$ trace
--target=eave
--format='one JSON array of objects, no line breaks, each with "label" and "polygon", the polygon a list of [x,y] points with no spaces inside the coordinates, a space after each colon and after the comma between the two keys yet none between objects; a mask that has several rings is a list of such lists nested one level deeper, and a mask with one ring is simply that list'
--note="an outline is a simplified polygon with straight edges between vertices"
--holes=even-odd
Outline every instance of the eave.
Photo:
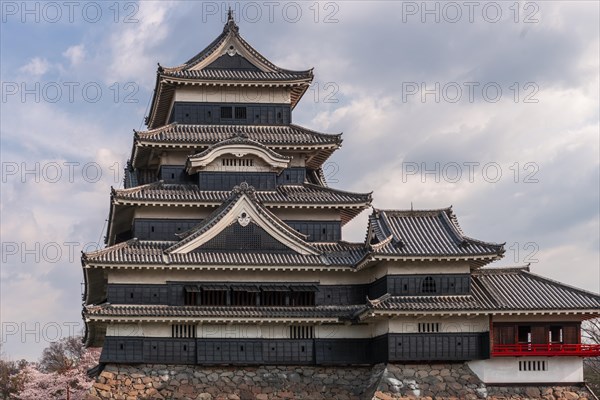
[{"label": "eave", "polygon": [[294,272],[298,271],[311,272],[356,272],[352,265],[285,265],[280,264],[276,265],[254,265],[250,264],[242,265],[225,264],[221,265],[217,264],[180,264],[168,262],[159,264],[123,263],[93,262],[95,261],[86,259],[84,269],[95,269],[136,270],[183,270],[206,271],[258,271],[281,272]]},{"label": "eave", "polygon": [[368,253],[361,261],[357,263],[356,269],[360,270],[371,267],[382,261],[413,262],[462,262],[467,261],[472,268],[478,268],[502,258],[502,256],[496,255],[442,255],[438,256],[428,255],[412,255],[402,256],[384,255],[373,253]]},{"label": "eave", "polygon": [[600,315],[600,310],[584,309],[586,310],[491,310],[487,309],[477,310],[463,310],[451,311],[445,310],[441,311],[389,310],[381,310],[365,309],[359,313],[358,318],[361,322],[372,318],[383,318],[392,319],[396,317],[413,317],[419,319],[431,316],[442,317],[465,316],[463,317],[486,316],[577,316],[581,317],[581,320],[596,318]]},{"label": "eave", "polygon": [[224,317],[220,318],[192,317],[144,317],[126,316],[122,317],[118,316],[97,316],[87,315],[86,319],[91,322],[118,323],[135,323],[142,322],[149,323],[153,322],[174,323],[185,323],[194,322],[200,324],[230,324],[234,323],[239,324],[263,324],[268,323],[283,324],[298,323],[313,324],[336,323],[340,323],[340,318],[249,318],[228,318]]}]

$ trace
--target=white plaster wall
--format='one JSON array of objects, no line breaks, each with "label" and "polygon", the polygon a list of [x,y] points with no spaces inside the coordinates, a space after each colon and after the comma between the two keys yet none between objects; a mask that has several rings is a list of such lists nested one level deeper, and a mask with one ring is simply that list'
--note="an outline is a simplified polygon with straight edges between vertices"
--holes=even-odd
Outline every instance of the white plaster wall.
[{"label": "white plaster wall", "polygon": [[446,261],[434,262],[410,262],[388,261],[384,261],[379,264],[386,266],[388,274],[440,274],[444,273],[455,274],[470,273],[470,268],[467,262],[450,262]]},{"label": "white plaster wall", "polygon": [[577,322],[581,321],[581,316],[575,315],[498,315],[493,317],[493,322]]},{"label": "white plaster wall", "polygon": [[354,272],[350,271],[346,273],[342,272],[278,271],[271,270],[263,271],[220,271],[198,270],[179,270],[167,268],[159,270],[108,270],[108,283],[115,283],[164,284],[168,281],[213,281],[280,282],[284,281],[293,282],[318,282],[329,285],[338,284],[355,284],[374,281],[383,273],[376,268],[366,271]]},{"label": "white plaster wall", "polygon": [[459,316],[454,317],[440,318],[433,317],[421,318],[407,317],[395,318],[389,321],[389,333],[418,333],[418,323],[440,323],[440,333],[477,333],[489,331],[489,318],[486,316],[478,316],[474,318],[470,318]]},{"label": "white plaster wall", "polygon": [[291,101],[290,90],[286,88],[266,88],[248,87],[190,86],[178,86],[175,93],[175,101],[200,102],[222,102],[245,103],[266,103],[289,104]]},{"label": "white plaster wall", "polygon": [[[275,282],[281,281],[300,282],[316,282],[327,285],[370,283],[385,275],[389,269],[389,263],[385,262],[359,271],[338,272],[284,271],[278,270],[254,271],[235,271],[181,270],[166,268],[162,270],[113,270],[108,270],[108,283],[132,283],[163,284],[169,281],[222,281]],[[442,263],[416,263],[406,263],[404,268],[396,268],[395,274],[439,273],[456,271]],[[142,217],[136,213],[136,217]],[[148,218],[150,214],[143,216]]]},{"label": "white plaster wall", "polygon": [[143,323],[138,324],[134,323],[115,323],[107,325],[106,336],[130,336],[153,337],[171,337],[171,325],[164,323]]},{"label": "white plaster wall", "polygon": [[389,319],[385,319],[387,320],[374,321],[372,325],[372,336],[375,337],[383,335],[389,333]]},{"label": "white plaster wall", "polygon": [[[478,377],[485,383],[574,383],[583,381],[583,365],[582,358],[576,357],[498,357],[486,360],[480,360],[468,362],[469,366]],[[542,360],[547,363],[547,371],[519,371],[519,361],[527,361],[529,360],[534,361]]]},{"label": "white plaster wall", "polygon": [[[257,338],[280,339],[290,338],[289,331],[289,324],[197,324],[197,338]],[[129,323],[116,323],[107,325],[106,336],[168,337],[172,336],[171,323],[145,323],[141,324]],[[370,338],[379,335],[374,335],[374,325],[355,325],[351,326],[342,324],[323,324],[314,326],[314,337],[324,339]]]},{"label": "white plaster wall", "polygon": [[165,151],[160,154],[160,159],[159,163],[162,167],[162,165],[185,165],[187,160],[187,156],[194,154],[193,150],[178,151],[172,150],[168,150],[170,151]]}]

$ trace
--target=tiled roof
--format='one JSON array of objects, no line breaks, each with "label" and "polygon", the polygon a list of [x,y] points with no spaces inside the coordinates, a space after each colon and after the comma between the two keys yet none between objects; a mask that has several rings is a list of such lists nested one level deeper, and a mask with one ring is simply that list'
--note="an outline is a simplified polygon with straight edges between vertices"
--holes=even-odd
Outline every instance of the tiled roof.
[{"label": "tiled roof", "polygon": [[392,296],[372,306],[372,308],[377,310],[412,311],[441,311],[450,310],[454,311],[459,310],[478,310],[482,308],[474,296],[469,295],[457,296]]},{"label": "tiled roof", "polygon": [[283,81],[304,80],[312,78],[312,72],[306,71],[298,73],[294,72],[268,72],[243,70],[221,69],[205,69],[201,70],[191,70],[169,71],[164,71],[163,76],[185,79],[220,80],[266,81]]},{"label": "tiled roof", "polygon": [[277,66],[263,56],[247,42],[243,39],[239,33],[239,29],[233,18],[229,18],[225,25],[222,33],[205,48],[185,63],[179,66],[170,68],[163,68],[163,73],[168,74],[174,74],[183,72],[192,73],[214,72],[222,79],[254,79],[252,78],[238,78],[237,75],[228,76],[227,73],[240,72],[249,72],[242,70],[237,71],[225,70],[193,70],[191,69],[210,56],[227,40],[231,38],[260,63],[273,72],[268,73],[269,80],[287,80],[303,78],[313,78],[312,70],[296,71],[284,69]]},{"label": "tiled roof", "polygon": [[260,307],[248,306],[177,306],[155,305],[117,305],[106,304],[99,306],[88,306],[85,310],[86,317],[118,317],[191,318],[217,318],[221,319],[234,318],[307,318],[330,319],[348,319],[362,306],[323,306],[301,307],[272,307],[264,306]]},{"label": "tiled roof", "polygon": [[294,124],[286,125],[189,125],[173,123],[159,128],[148,131],[135,131],[136,142],[151,143],[158,143],[200,146],[209,146],[228,139],[239,133],[245,135],[248,139],[256,141],[271,148],[275,148],[311,146],[339,146],[341,142],[341,134],[330,134],[320,133]]},{"label": "tiled roof", "polygon": [[369,219],[370,243],[378,255],[404,256],[478,256],[482,255],[495,257],[499,257],[504,253],[503,244],[488,243],[467,237],[462,233],[456,217],[450,208],[435,210],[410,210],[406,211],[394,210],[381,210],[375,209]]},{"label": "tiled roof", "polygon": [[153,152],[156,147],[167,148],[189,148],[198,151],[204,150],[208,147],[240,135],[244,136],[249,140],[257,142],[274,151],[288,150],[306,150],[311,154],[306,163],[308,168],[318,169],[342,143],[341,134],[323,134],[294,124],[286,125],[185,125],[173,123],[148,131],[135,131],[134,136],[134,145],[132,149],[131,162],[134,166],[143,168],[147,167],[151,157],[156,157]]},{"label": "tiled roof", "polygon": [[[301,185],[280,185],[273,191],[260,191],[256,193],[257,200],[267,207],[291,205],[340,208],[342,223],[346,223],[370,205],[372,200],[371,193],[353,193],[305,183]],[[212,191],[202,190],[195,184],[167,184],[158,182],[127,189],[113,189],[112,195],[114,204],[158,203],[195,205],[206,204],[220,205],[228,199],[231,193],[230,191]]]},{"label": "tiled roof", "polygon": [[530,272],[525,268],[513,268],[511,269],[484,269],[474,272],[472,278],[472,285],[475,293],[480,293],[482,304],[484,300],[483,293],[491,300],[490,308],[498,309],[522,310],[555,309],[569,310],[574,309],[595,309],[600,311],[600,295],[575,288]]},{"label": "tiled roof", "polygon": [[[253,84],[266,87],[274,85],[282,85],[290,88],[291,107],[294,108],[311,83],[314,76],[312,70],[294,71],[281,68],[273,64],[252,47],[240,36],[238,27],[232,19],[225,24],[223,32],[210,44],[203,50],[182,65],[175,67],[163,67],[159,66],[153,99],[150,108],[150,113],[146,121],[149,127],[154,128],[166,124],[170,105],[173,100],[175,87],[179,84],[203,84],[207,83],[218,85],[243,84],[241,85]],[[215,52],[223,53],[223,47],[226,42],[235,44],[234,49],[236,53],[240,50],[241,55],[252,68],[231,68],[215,66],[214,61],[200,70],[198,64],[213,56],[223,56]]]},{"label": "tiled roof", "polygon": [[166,267],[180,265],[264,266],[303,266],[320,268],[343,267],[351,268],[363,255],[365,251],[360,244],[353,244],[342,242],[335,244],[327,244],[311,243],[314,247],[320,251],[323,255],[306,255],[290,252],[228,252],[224,251],[194,252],[183,254],[172,253],[166,254],[166,250],[178,242],[172,241],[150,241],[130,240],[94,252],[84,253],[83,262],[106,265],[166,265]]},{"label": "tiled roof", "polygon": [[474,271],[471,277],[471,295],[455,296],[390,296],[374,302],[368,307],[373,310],[402,312],[421,311],[533,311],[556,310],[591,310],[600,313],[600,295],[572,287],[529,272],[528,268],[493,268]]}]

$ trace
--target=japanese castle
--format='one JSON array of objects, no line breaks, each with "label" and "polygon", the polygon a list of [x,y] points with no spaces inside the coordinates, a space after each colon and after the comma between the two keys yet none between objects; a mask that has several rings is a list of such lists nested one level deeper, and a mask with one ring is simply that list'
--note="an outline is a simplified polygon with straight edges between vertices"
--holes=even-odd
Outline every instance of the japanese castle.
[{"label": "japanese castle", "polygon": [[[145,131],[135,131],[123,189],[112,189],[105,248],[81,256],[85,282],[83,314],[86,326],[85,345],[102,347],[100,363],[141,363],[207,365],[357,365],[384,363],[465,362],[485,383],[548,382],[583,382],[582,357],[600,356],[600,346],[582,344],[581,322],[600,315],[600,296],[531,273],[527,267],[491,268],[485,266],[503,256],[504,245],[476,240],[464,234],[452,209],[390,210],[371,208],[372,194],[347,192],[327,185],[322,166],[341,145],[341,135],[317,132],[293,123],[292,113],[313,80],[313,70],[293,71],[274,65],[243,39],[230,12],[222,33],[206,48],[179,67],[159,67]],[[364,242],[352,243],[342,239],[342,227],[366,209],[370,212]]]}]

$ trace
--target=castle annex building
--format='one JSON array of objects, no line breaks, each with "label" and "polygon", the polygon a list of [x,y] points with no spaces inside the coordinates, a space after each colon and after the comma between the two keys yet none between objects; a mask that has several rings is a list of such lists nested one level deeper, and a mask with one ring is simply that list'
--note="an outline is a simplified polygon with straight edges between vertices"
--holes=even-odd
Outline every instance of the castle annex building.
[{"label": "castle annex building", "polygon": [[535,275],[526,268],[490,268],[485,266],[503,256],[503,245],[470,238],[463,232],[452,209],[418,210],[371,210],[364,242],[352,243],[342,240],[342,227],[372,204],[372,193],[352,193],[328,186],[321,166],[341,146],[341,135],[322,133],[293,124],[293,111],[313,80],[313,70],[291,71],[274,65],[245,41],[231,15],[222,32],[210,45],[182,65],[170,68],[159,66],[146,131],[135,131],[124,189],[112,189],[105,249],[82,255],[85,286],[83,313],[87,346],[102,346],[101,363],[140,363],[210,365],[340,365],[419,362],[465,362],[485,383],[582,382],[582,356],[600,356],[600,347],[581,343],[581,322],[600,315],[600,296]]}]

